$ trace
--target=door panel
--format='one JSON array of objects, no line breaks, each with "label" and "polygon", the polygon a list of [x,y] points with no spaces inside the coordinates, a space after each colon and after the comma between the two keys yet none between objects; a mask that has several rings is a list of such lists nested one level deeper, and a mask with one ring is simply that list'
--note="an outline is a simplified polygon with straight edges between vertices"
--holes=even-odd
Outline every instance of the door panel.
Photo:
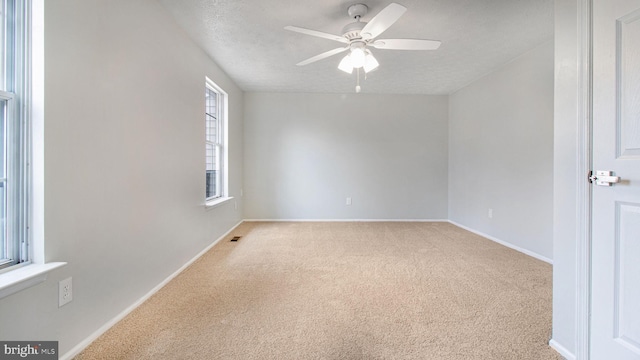
[{"label": "door panel", "polygon": [[617,99],[619,108],[617,119],[618,125],[618,157],[635,157],[640,156],[640,127],[638,123],[640,115],[640,11],[635,11],[618,20],[616,38],[617,45],[616,64],[618,70],[619,92]]},{"label": "door panel", "polygon": [[593,170],[611,171],[622,180],[610,187],[592,185],[592,219],[591,350],[591,359],[640,360],[640,0],[593,0]]},{"label": "door panel", "polygon": [[617,263],[615,271],[615,283],[614,287],[615,295],[614,312],[615,316],[614,335],[622,343],[640,354],[640,285],[637,281],[640,277],[640,242],[638,238],[640,231],[640,204],[622,203],[617,203],[616,210],[617,226],[615,248]]}]

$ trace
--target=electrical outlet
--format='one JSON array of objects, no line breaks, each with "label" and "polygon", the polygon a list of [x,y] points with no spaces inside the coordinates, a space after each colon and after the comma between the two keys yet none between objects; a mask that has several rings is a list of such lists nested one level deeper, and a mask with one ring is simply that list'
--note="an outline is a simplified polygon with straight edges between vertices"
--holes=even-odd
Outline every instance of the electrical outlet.
[{"label": "electrical outlet", "polygon": [[493,216],[493,209],[489,208],[488,211],[488,218],[492,218]]},{"label": "electrical outlet", "polygon": [[61,307],[66,304],[73,300],[72,283],[72,277],[63,280],[59,282],[59,307]]},{"label": "electrical outlet", "polygon": [[351,197],[347,197],[346,200],[346,205],[351,205],[352,203],[352,199]]}]

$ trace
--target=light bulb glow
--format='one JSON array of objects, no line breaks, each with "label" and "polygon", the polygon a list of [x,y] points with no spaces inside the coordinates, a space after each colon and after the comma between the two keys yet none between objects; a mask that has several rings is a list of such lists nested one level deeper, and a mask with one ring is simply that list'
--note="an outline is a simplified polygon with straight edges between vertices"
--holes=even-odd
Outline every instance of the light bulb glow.
[{"label": "light bulb glow", "polygon": [[379,65],[378,61],[375,58],[371,53],[367,52],[365,59],[364,66],[363,66],[365,73],[367,73],[377,68]]},{"label": "light bulb glow", "polygon": [[339,64],[338,68],[343,71],[349,74],[351,74],[353,71],[353,67],[351,62],[350,55],[348,55],[344,57]]},{"label": "light bulb glow", "polygon": [[365,53],[363,49],[359,48],[352,48],[350,56],[351,61],[351,65],[355,68],[361,68],[365,63]]}]

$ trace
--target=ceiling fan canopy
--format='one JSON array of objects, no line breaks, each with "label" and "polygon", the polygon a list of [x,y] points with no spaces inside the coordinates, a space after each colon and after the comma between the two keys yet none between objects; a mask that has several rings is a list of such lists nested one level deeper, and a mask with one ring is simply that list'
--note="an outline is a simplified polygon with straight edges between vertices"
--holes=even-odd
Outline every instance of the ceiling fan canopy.
[{"label": "ceiling fan canopy", "polygon": [[351,51],[340,63],[338,68],[350,74],[354,68],[358,69],[363,68],[365,73],[377,68],[379,64],[368,47],[386,50],[436,50],[442,42],[436,40],[416,39],[375,39],[395,23],[408,10],[403,6],[396,3],[391,3],[381,11],[367,23],[360,20],[368,11],[368,7],[364,4],[355,4],[350,6],[347,11],[350,18],[356,20],[348,24],[342,29],[342,35],[336,35],[319,31],[293,26],[285,26],[286,30],[331,40],[343,43],[345,46],[330,50],[300,62],[296,65],[303,66],[324,59],[343,52]]}]

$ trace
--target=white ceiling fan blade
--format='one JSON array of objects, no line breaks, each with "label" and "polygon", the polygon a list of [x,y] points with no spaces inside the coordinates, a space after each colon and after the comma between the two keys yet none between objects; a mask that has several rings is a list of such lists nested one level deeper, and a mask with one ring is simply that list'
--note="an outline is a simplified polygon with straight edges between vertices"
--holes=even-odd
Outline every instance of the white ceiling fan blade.
[{"label": "white ceiling fan blade", "polygon": [[442,42],[435,40],[411,39],[380,39],[368,44],[373,47],[379,49],[404,50],[435,50],[439,48]]},{"label": "white ceiling fan blade", "polygon": [[396,3],[391,3],[381,11],[372,19],[367,24],[361,31],[361,35],[365,40],[372,39],[376,37],[386,30],[398,20],[404,13],[407,9],[403,6]]},{"label": "white ceiling fan blade", "polygon": [[291,31],[300,33],[317,37],[323,38],[340,42],[345,43],[350,42],[345,38],[341,36],[318,31],[314,30],[307,29],[294,26],[285,26],[284,29]]},{"label": "white ceiling fan blade", "polygon": [[343,48],[337,48],[320,54],[303,61],[296,64],[296,65],[301,66],[303,66],[323,59],[337,54],[348,50],[349,48],[350,47],[345,47]]}]

